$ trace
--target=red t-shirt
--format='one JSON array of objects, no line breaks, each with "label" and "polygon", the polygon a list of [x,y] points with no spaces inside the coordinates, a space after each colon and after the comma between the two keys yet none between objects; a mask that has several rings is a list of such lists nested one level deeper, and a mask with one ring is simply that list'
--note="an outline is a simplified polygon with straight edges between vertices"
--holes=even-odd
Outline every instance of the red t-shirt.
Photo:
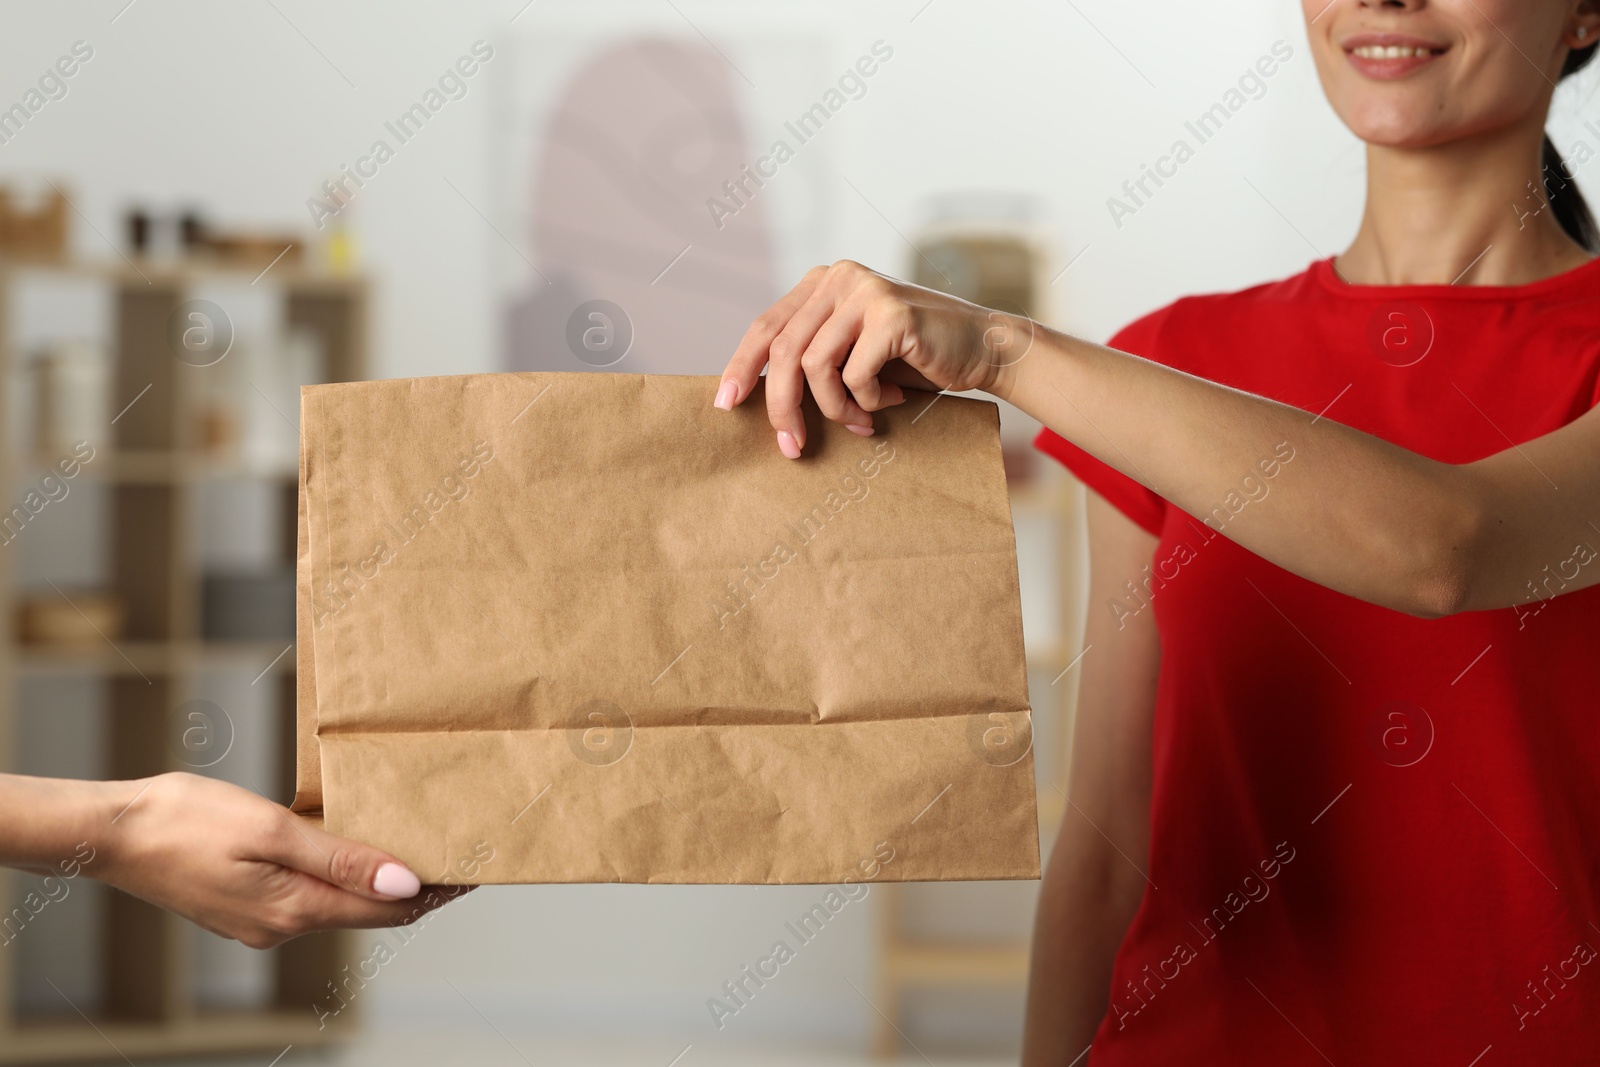
[{"label": "red t-shirt", "polygon": [[[1490,1067],[1600,1063],[1600,714],[1600,586],[1556,598],[1564,577],[1600,564],[1600,529],[1531,578],[1549,599],[1530,606],[1423,621],[1327,590],[1270,564],[1224,537],[1233,515],[1271,506],[1273,479],[1293,471],[1294,437],[1238,477],[1238,490],[1194,518],[1046,430],[1035,442],[1160,540],[1152,565],[1111,611],[1121,616],[1153,610],[1163,646],[1153,739],[1150,882],[1115,962],[1111,1005],[1088,1059],[1092,1066],[1191,1064],[1265,1065],[1388,1064]],[[1600,401],[1600,260],[1553,278],[1518,287],[1346,286],[1323,260],[1298,276],[1236,293],[1183,299],[1134,323],[1111,341],[1114,347],[1337,420],[1444,462],[1473,461],[1567,425]],[[1546,489],[1544,475],[1528,466],[1529,486]]]}]

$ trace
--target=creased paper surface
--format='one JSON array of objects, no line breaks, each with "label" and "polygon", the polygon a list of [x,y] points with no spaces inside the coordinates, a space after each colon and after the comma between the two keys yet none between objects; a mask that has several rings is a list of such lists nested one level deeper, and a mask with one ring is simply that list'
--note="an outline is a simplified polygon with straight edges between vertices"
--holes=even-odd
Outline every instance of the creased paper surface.
[{"label": "creased paper surface", "polygon": [[479,883],[544,882],[820,883],[852,878],[885,840],[896,853],[882,879],[1037,878],[1039,862],[1029,715],[1014,542],[993,403],[925,394],[878,416],[878,435],[863,440],[808,409],[806,458],[785,461],[774,446],[760,391],[732,414],[711,407],[717,378],[529,372],[310,386],[302,394],[298,644],[298,811],[321,814],[329,830],[389,849],[426,879]]}]

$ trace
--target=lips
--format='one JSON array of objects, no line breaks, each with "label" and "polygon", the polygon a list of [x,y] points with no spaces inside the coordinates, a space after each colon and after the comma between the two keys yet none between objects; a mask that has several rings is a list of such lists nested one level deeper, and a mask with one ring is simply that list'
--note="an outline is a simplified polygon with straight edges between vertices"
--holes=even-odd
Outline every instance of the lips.
[{"label": "lips", "polygon": [[1379,80],[1390,80],[1406,76],[1435,61],[1449,49],[1447,45],[1412,36],[1386,33],[1370,33],[1351,36],[1342,42],[1341,46],[1352,66],[1361,74]]}]

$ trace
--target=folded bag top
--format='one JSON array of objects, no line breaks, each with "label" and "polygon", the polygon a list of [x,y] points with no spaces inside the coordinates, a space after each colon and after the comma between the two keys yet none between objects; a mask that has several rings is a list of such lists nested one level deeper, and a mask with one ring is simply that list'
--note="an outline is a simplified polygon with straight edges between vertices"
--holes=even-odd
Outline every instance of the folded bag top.
[{"label": "folded bag top", "polygon": [[1038,877],[1039,863],[1029,709],[1014,540],[993,403],[926,393],[877,416],[878,435],[862,439],[807,408],[807,456],[789,462],[774,448],[760,390],[732,414],[712,408],[717,378],[587,373],[472,375],[312,386],[302,392],[298,582],[298,811],[321,815],[330,831],[386,848],[429,881],[467,883],[560,882],[786,883]]}]

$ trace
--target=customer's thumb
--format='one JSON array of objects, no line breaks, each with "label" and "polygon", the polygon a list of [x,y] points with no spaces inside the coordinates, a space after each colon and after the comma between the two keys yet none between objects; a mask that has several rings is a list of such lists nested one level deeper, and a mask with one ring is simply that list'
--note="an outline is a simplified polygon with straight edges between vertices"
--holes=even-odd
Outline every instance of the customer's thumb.
[{"label": "customer's thumb", "polygon": [[398,859],[382,850],[328,833],[302,820],[297,820],[297,833],[286,836],[286,845],[280,854],[268,857],[284,865],[314,876],[335,886],[375,900],[407,899],[418,895],[422,881]]}]

